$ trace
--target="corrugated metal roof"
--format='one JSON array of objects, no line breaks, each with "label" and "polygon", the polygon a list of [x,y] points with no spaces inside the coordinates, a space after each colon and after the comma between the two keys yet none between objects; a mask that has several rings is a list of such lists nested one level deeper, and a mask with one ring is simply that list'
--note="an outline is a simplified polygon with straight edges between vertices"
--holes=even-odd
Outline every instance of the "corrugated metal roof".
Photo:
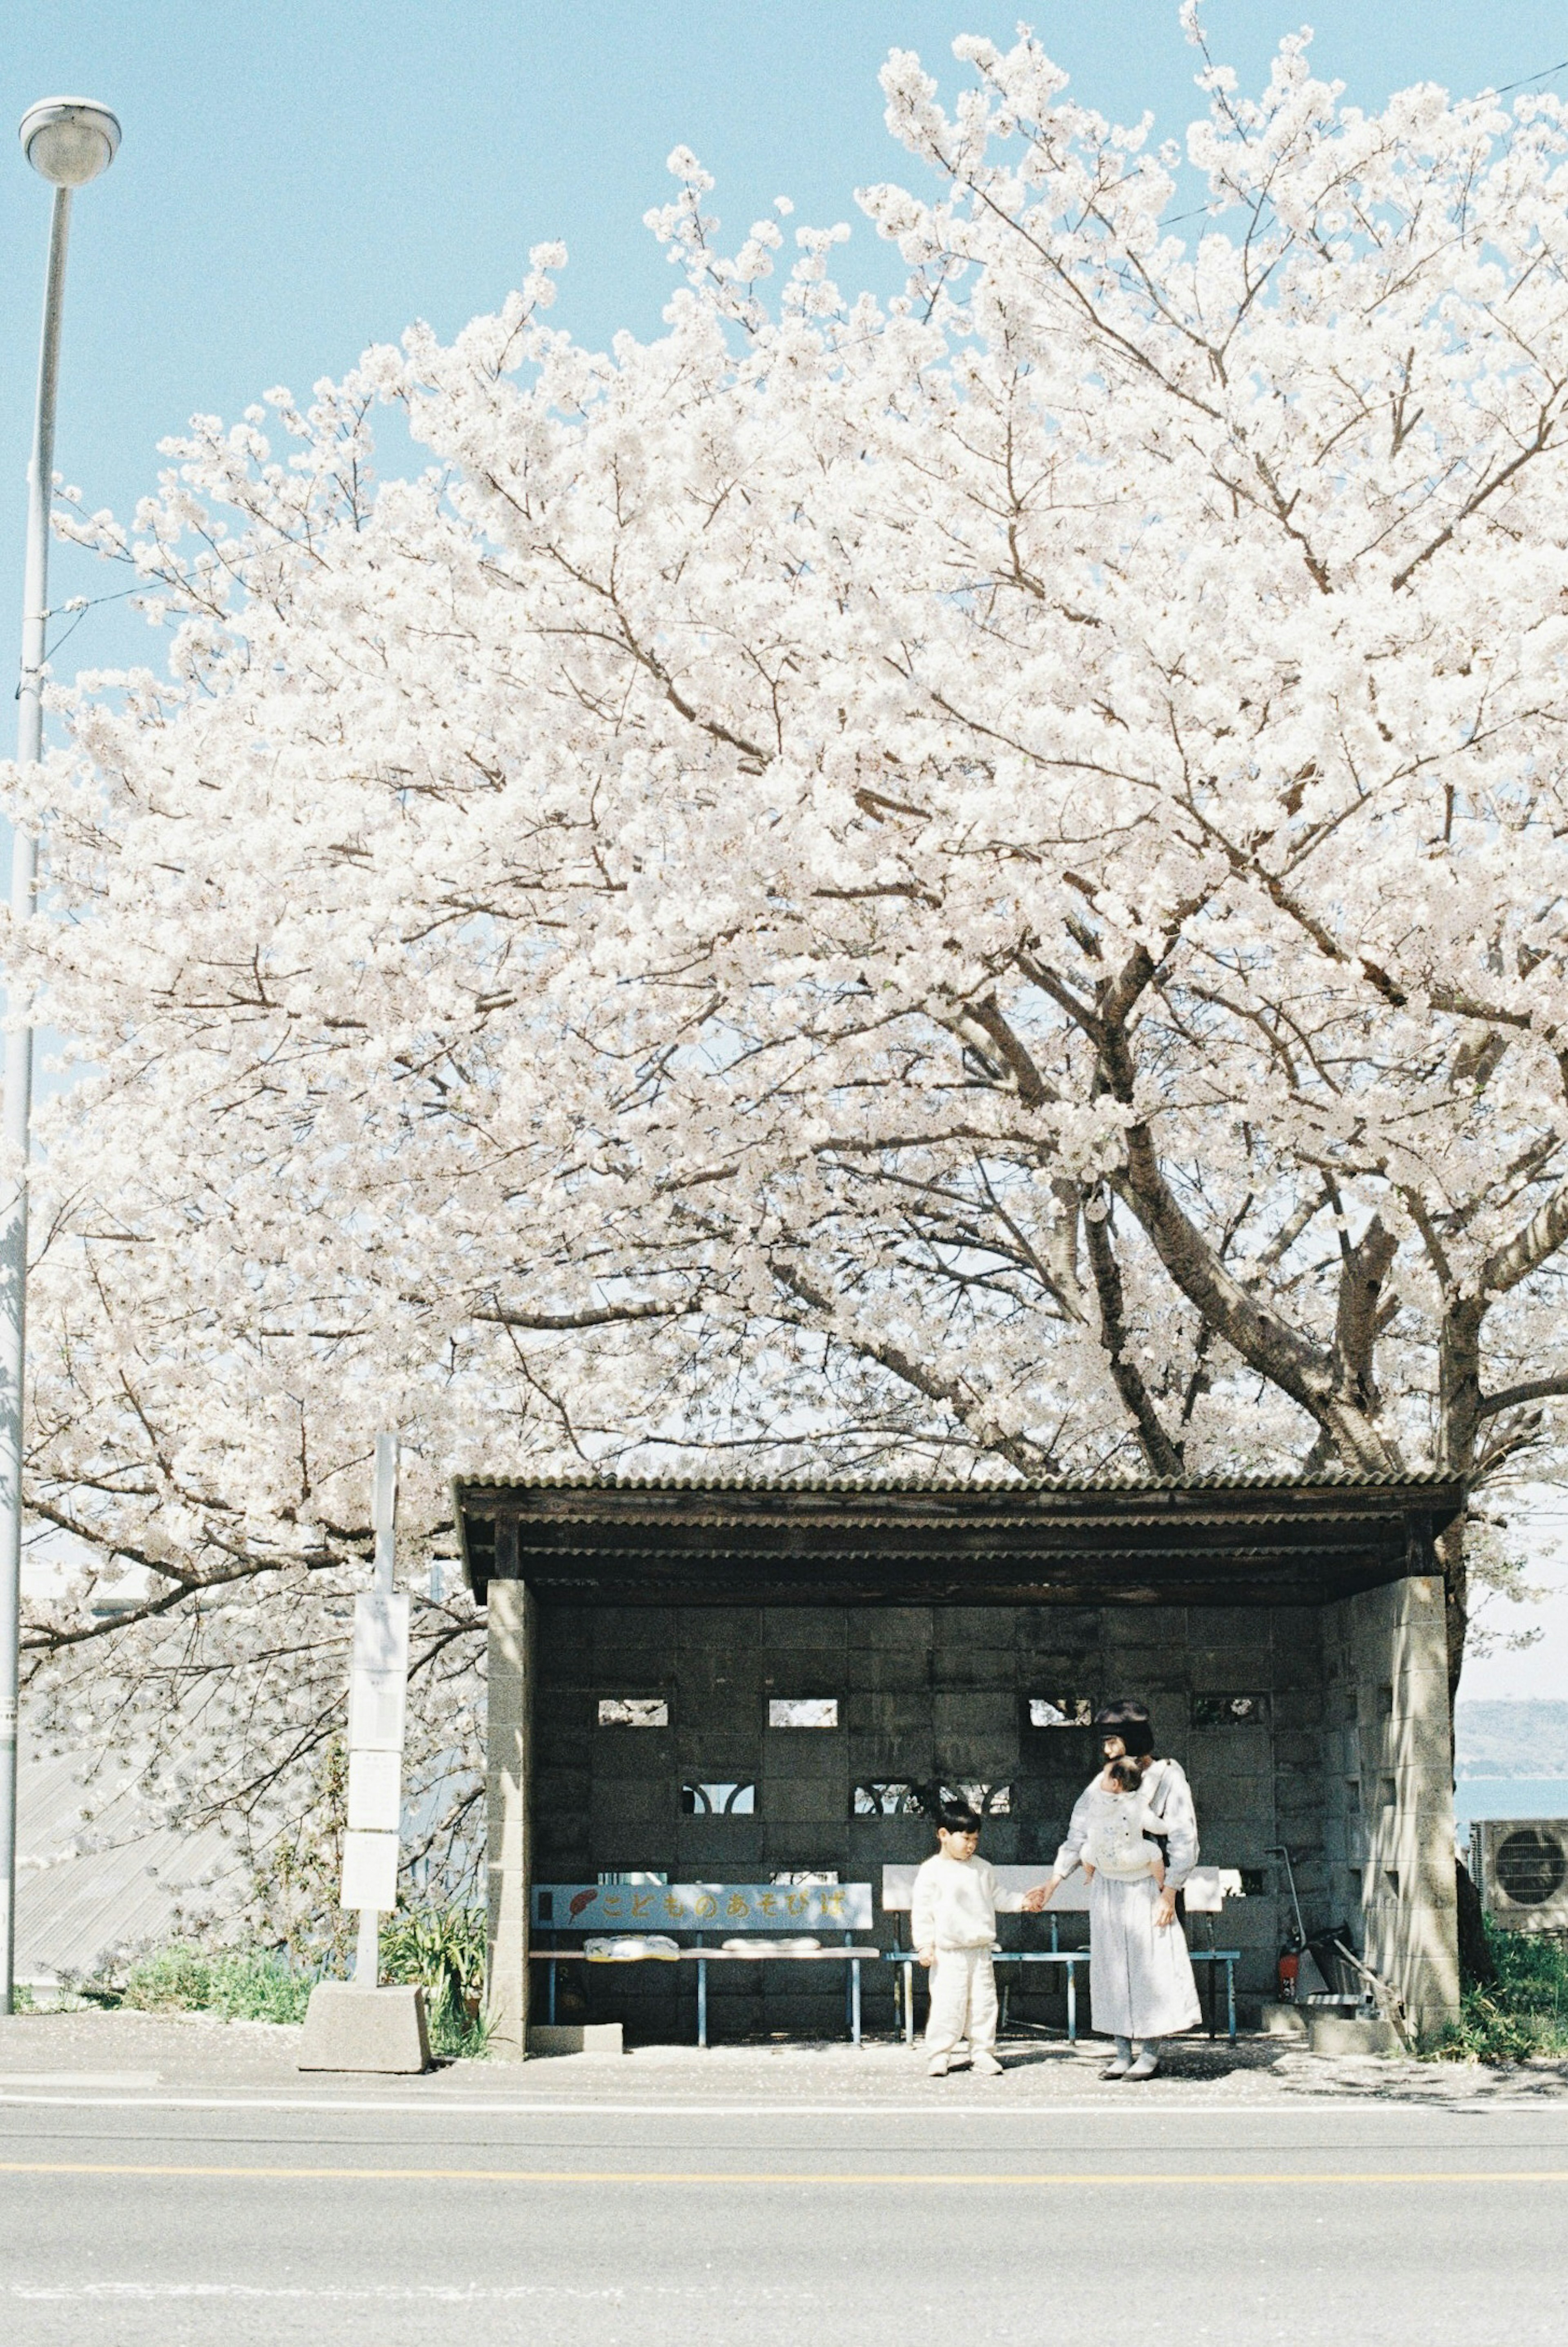
[{"label": "corrugated metal roof", "polygon": [[193,1831],[150,1828],[128,1782],[119,1790],[89,1755],[23,1759],[18,1784],[16,1977],[32,1987],[50,1988],[67,1979],[94,1976],[116,1957],[159,1944],[199,1924],[222,1900],[241,1864],[235,1844],[214,1825]]},{"label": "corrugated metal roof", "polygon": [[999,1473],[963,1478],[931,1474],[833,1473],[628,1476],[584,1471],[537,1476],[456,1478],[454,1489],[464,1495],[493,1491],[564,1491],[590,1490],[712,1493],[731,1491],[855,1493],[956,1492],[1145,1493],[1158,1491],[1370,1490],[1409,1487],[1453,1490],[1462,1479],[1433,1470],[1363,1472],[1332,1467],[1308,1475],[1258,1473],[1154,1477],[1113,1474],[1092,1477],[1026,1477]]},{"label": "corrugated metal roof", "polygon": [[497,1482],[455,1481],[454,1501],[466,1575],[482,1603],[492,1576],[525,1578],[542,1595],[589,1591],[589,1604],[722,1603],[808,1604],[1321,1604],[1414,1572],[1431,1571],[1430,1540],[1464,1505],[1464,1481],[1430,1471],[1356,1473],[1340,1471],[1319,1475],[959,1479],[927,1474],[648,1476],[571,1472]]}]

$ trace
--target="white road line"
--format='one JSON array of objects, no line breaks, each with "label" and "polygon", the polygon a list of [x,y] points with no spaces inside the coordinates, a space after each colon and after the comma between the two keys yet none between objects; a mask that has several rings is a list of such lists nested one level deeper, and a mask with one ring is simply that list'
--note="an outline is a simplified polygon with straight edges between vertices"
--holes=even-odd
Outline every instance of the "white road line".
[{"label": "white road line", "polygon": [[[108,2096],[0,2092],[0,2108],[52,2108],[131,2111],[282,2111],[313,2113],[414,2114],[427,2117],[627,2116],[766,2119],[909,2116],[924,2120],[1002,2120],[1008,2124],[1067,2116],[1124,2115],[1129,2097],[1108,2095],[1096,2102],[958,2104],[940,2101],[795,2103],[768,2100],[751,2103],[448,2100],[382,2097],[248,2096]],[[1192,2115],[1273,2123],[1286,2112],[1332,2110],[1364,2116],[1435,2116],[1469,2118],[1524,2113],[1568,2122],[1568,2096],[1549,2105],[1525,2096],[1472,2106],[1412,2101],[1364,2102],[1328,2092],[1294,2095],[1266,2104],[1163,2100],[1140,2096],[1135,2107],[1147,2118],[1184,2118]]]},{"label": "white road line", "polygon": [[[334,2303],[415,2301],[466,2302],[494,2300],[509,2301],[541,2298],[624,2302],[630,2293],[622,2288],[585,2288],[549,2283],[494,2286],[469,2285],[267,2286],[210,2282],[144,2283],[127,2281],[68,2285],[13,2283],[8,2295],[25,2302],[91,2301],[153,2301],[200,2300],[251,2300]],[[649,2294],[694,2296],[710,2292],[649,2291],[639,2285],[638,2299]]]},{"label": "white road line", "polygon": [[349,2184],[435,2184],[651,2188],[774,2187],[943,2190],[1128,2188],[1287,2188],[1318,2185],[1348,2188],[1501,2185],[1568,2186],[1568,2169],[1313,2169],[1299,2168],[1207,2172],[1192,2168],[1135,2169],[1121,2164],[1103,2172],[1077,2168],[998,2171],[753,2169],[487,2168],[471,2166],[373,2168],[319,2163],[309,2165],[218,2165],[194,2162],[0,2161],[0,2175],[129,2180]]},{"label": "white road line", "polygon": [[163,2074],[154,2070],[84,2071],[78,2072],[58,2070],[36,2072],[10,2071],[0,2073],[0,2087],[25,2086],[32,2087],[116,2089],[127,2093],[152,2089],[164,2084]]}]

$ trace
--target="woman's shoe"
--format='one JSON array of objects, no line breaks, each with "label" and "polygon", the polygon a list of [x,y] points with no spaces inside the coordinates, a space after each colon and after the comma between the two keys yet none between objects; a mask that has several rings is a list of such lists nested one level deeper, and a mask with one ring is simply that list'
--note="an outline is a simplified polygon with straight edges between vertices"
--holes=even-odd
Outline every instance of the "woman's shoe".
[{"label": "woman's shoe", "polygon": [[1108,2064],[1100,2075],[1104,2081],[1120,2081],[1134,2074],[1134,2065],[1128,2059],[1118,2055]]},{"label": "woman's shoe", "polygon": [[1146,2051],[1140,2054],[1138,2057],[1123,2074],[1130,2081],[1144,2081],[1155,2075],[1159,2068],[1159,2058],[1151,2052]]}]

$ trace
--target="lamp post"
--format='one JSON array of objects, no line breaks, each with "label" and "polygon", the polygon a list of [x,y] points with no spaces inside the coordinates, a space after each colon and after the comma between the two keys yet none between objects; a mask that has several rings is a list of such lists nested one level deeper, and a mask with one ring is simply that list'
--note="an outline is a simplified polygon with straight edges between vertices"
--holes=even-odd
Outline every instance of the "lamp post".
[{"label": "lamp post", "polygon": [[[27,1217],[26,1181],[32,1082],[31,1028],[21,1025],[5,1033],[0,1138],[5,1165],[15,1170],[0,1193],[0,2013],[10,2014],[14,2004],[15,1851]],[[113,112],[96,101],[64,97],[42,100],[25,114],[18,131],[26,159],[55,188],[46,274],[28,494],[18,720],[18,763],[41,759],[47,604],[47,571],[60,327],[72,195],[109,166],[119,146],[120,127]],[[36,839],[19,826],[13,833],[10,909],[18,924],[31,918],[35,901]]]}]

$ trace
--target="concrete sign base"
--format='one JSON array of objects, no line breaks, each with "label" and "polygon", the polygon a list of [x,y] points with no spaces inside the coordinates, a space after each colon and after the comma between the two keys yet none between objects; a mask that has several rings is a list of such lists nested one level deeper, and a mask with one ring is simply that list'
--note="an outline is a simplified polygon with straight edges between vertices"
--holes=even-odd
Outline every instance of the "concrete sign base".
[{"label": "concrete sign base", "polygon": [[1312,2013],[1308,2024],[1310,2049],[1314,2054],[1338,2056],[1352,2055],[1399,2056],[1406,2050],[1394,2025],[1385,2019],[1339,2016],[1325,2013]]},{"label": "concrete sign base", "polygon": [[621,2055],[624,2049],[622,2024],[619,2023],[535,2025],[528,2028],[528,2049],[531,2056],[586,2054]]},{"label": "concrete sign base", "polygon": [[416,1986],[358,1987],[350,1983],[319,1982],[311,1993],[297,2067],[302,2071],[371,2072],[415,2075],[430,2067],[430,2055],[424,1989]]},{"label": "concrete sign base", "polygon": [[1297,2004],[1282,2002],[1265,2002],[1262,2006],[1260,2025],[1263,2034],[1305,2042],[1309,2035],[1307,2013]]}]

